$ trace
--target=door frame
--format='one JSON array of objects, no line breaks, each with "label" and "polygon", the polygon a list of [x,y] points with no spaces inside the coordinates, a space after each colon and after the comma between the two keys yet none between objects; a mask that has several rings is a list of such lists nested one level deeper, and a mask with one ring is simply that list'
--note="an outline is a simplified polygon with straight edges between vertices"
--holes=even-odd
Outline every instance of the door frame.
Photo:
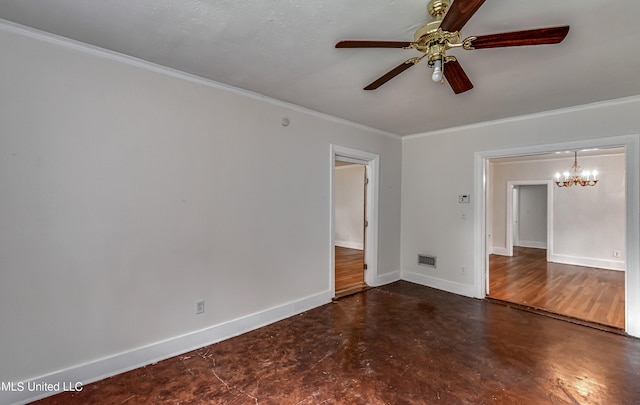
[{"label": "door frame", "polygon": [[627,258],[625,276],[625,330],[629,335],[640,337],[640,174],[640,134],[634,134],[581,140],[552,144],[523,146],[517,148],[474,152],[474,192],[480,197],[475,207],[474,215],[476,219],[474,226],[474,285],[476,289],[476,297],[481,299],[485,297],[488,290],[489,255],[488,250],[490,236],[487,232],[489,200],[489,159],[494,158],[520,156],[568,150],[595,148],[625,147],[626,220],[626,248]]},{"label": "door frame", "polygon": [[330,223],[329,227],[330,239],[330,275],[329,279],[331,296],[335,297],[335,197],[334,193],[335,179],[335,161],[342,161],[364,165],[369,180],[366,189],[365,213],[367,217],[368,225],[365,230],[364,241],[365,262],[368,268],[364,271],[364,282],[371,287],[379,284],[377,279],[378,267],[378,212],[379,186],[379,155],[338,145],[330,144]]},{"label": "door frame", "polygon": [[547,189],[547,215],[546,219],[547,225],[547,232],[546,251],[547,261],[549,261],[551,254],[550,250],[553,245],[553,188],[553,180],[518,180],[516,181],[508,181],[507,186],[506,227],[506,252],[508,256],[513,256],[513,234],[514,230],[513,217],[515,207],[515,203],[513,195],[516,186],[529,185],[546,185]]}]

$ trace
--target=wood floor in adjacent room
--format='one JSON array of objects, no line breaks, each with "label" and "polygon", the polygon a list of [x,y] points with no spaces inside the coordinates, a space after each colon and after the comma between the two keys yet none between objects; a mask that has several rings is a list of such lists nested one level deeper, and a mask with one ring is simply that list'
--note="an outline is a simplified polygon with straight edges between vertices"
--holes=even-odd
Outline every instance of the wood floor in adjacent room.
[{"label": "wood floor in adjacent room", "polygon": [[546,250],[520,247],[514,247],[514,257],[491,255],[489,266],[490,293],[488,297],[544,310],[574,318],[621,329],[625,329],[625,272],[546,262]]},{"label": "wood floor in adjacent room", "polygon": [[359,292],[367,288],[364,278],[364,250],[355,249],[335,246],[335,297],[342,297],[357,292]]},{"label": "wood floor in adjacent room", "polygon": [[344,404],[634,404],[640,403],[640,340],[574,324],[481,300],[464,297],[401,281],[350,296],[245,334],[85,386],[81,392],[67,392],[42,400],[41,405],[60,404],[275,404],[279,405]]}]

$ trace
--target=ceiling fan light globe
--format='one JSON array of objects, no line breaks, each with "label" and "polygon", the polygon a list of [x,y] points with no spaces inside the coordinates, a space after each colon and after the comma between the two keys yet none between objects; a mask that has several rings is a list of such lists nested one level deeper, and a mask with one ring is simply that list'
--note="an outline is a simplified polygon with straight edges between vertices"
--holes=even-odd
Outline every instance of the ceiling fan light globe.
[{"label": "ceiling fan light globe", "polygon": [[441,82],[443,78],[443,73],[441,69],[439,68],[434,68],[434,71],[432,75],[432,80],[435,82]]},{"label": "ceiling fan light globe", "polygon": [[433,61],[433,69],[432,80],[437,83],[441,81],[443,77],[442,65],[442,61],[441,59],[437,59]]}]

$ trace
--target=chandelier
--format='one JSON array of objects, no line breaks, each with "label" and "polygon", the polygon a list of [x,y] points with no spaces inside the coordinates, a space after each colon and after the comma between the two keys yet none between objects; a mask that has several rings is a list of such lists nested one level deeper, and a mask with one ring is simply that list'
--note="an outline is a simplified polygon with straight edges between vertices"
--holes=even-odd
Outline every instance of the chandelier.
[{"label": "chandelier", "polygon": [[569,187],[574,185],[587,186],[595,186],[599,180],[596,179],[597,171],[587,171],[589,170],[582,171],[577,161],[577,150],[574,153],[574,162],[571,168],[572,172],[566,171],[561,174],[559,172],[554,175],[556,179],[555,184],[559,187]]}]

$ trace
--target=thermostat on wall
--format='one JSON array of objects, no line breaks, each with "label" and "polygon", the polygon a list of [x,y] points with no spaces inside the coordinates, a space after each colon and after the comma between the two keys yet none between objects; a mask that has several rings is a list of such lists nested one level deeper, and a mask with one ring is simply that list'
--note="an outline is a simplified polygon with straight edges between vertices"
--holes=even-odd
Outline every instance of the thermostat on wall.
[{"label": "thermostat on wall", "polygon": [[459,195],[459,203],[470,203],[470,195],[466,194],[462,194],[464,195]]}]

